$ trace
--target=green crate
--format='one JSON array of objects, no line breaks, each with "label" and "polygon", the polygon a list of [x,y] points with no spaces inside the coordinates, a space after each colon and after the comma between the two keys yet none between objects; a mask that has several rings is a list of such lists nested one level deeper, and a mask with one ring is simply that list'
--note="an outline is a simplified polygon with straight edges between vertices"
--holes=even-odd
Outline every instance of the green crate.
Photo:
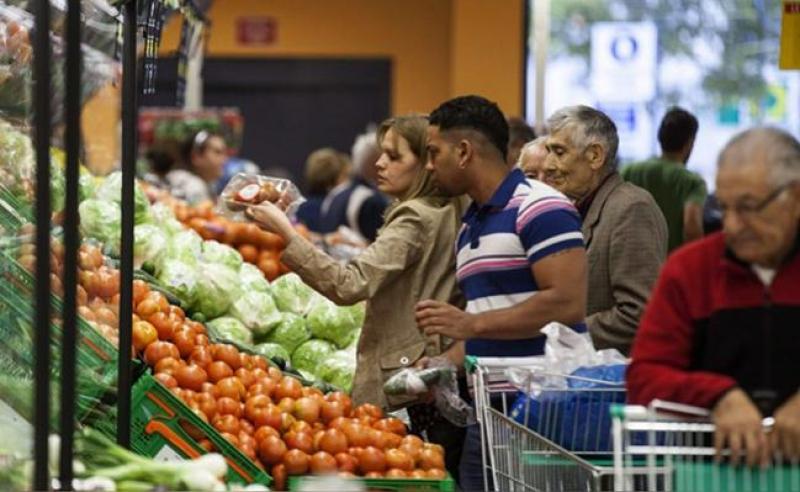
[{"label": "green crate", "polygon": [[[358,480],[370,491],[424,492],[454,492],[455,488],[455,484],[452,477],[448,476],[445,480],[425,479],[368,479],[360,477],[354,478],[351,480]],[[288,491],[299,490],[301,484],[307,480],[314,480],[314,477],[306,476],[294,476],[288,478]]]},{"label": "green crate", "polygon": [[[190,436],[187,429],[191,429],[193,435],[201,435],[208,439],[227,462],[229,467],[227,477],[228,483],[259,483],[268,486],[272,480],[266,472],[224,438],[212,427],[201,419],[175,395],[149,374],[143,374],[134,385],[132,391],[131,446],[134,451],[142,455],[164,461],[197,457],[207,452],[196,439]],[[99,429],[107,434],[113,435],[112,423]]]}]

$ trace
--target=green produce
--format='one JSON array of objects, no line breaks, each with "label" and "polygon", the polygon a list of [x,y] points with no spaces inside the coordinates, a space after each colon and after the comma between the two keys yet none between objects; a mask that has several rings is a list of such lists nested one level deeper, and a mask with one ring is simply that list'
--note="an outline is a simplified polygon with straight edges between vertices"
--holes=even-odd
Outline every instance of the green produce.
[{"label": "green produce", "polygon": [[290,353],[282,346],[276,343],[267,342],[255,345],[254,350],[256,353],[264,357],[274,360],[279,359],[286,363],[291,361]]},{"label": "green produce", "polygon": [[217,264],[203,264],[198,267],[197,276],[197,295],[192,306],[193,310],[201,312],[209,319],[216,318],[228,312],[237,293],[239,280],[237,272],[225,266]]},{"label": "green produce", "polygon": [[331,343],[324,340],[316,339],[311,339],[298,347],[292,354],[292,366],[297,369],[303,371],[307,371],[315,374],[328,359],[331,354],[335,352],[335,347]]},{"label": "green produce", "polygon": [[226,266],[238,272],[243,262],[242,256],[238,251],[231,247],[213,240],[208,240],[203,242],[202,247],[201,258],[202,262],[220,264]]},{"label": "green produce", "polygon": [[176,219],[176,218],[170,207],[168,205],[159,202],[151,206],[150,213],[154,224],[157,224],[160,229],[168,236],[172,236],[187,229]]},{"label": "green produce", "polygon": [[[222,480],[227,472],[227,463],[221,455],[215,453],[205,454],[194,460],[189,460],[162,462],[143,457],[129,451],[113,443],[98,431],[85,426],[78,434],[75,449],[75,456],[83,465],[82,470],[76,474],[81,478],[89,477],[111,479],[116,485],[117,490],[132,490],[141,491],[161,489],[172,491],[207,491],[226,490]],[[51,450],[58,445],[57,439],[51,439]]]},{"label": "green produce", "polygon": [[121,212],[118,204],[114,202],[96,199],[84,200],[79,206],[80,224],[81,232],[85,238],[90,238],[99,240],[114,251],[118,251],[121,231]]},{"label": "green produce", "polygon": [[195,267],[177,259],[167,259],[162,262],[158,272],[157,278],[160,284],[177,298],[181,300],[182,304],[189,306],[193,305],[196,301],[198,294],[198,281]]},{"label": "green produce", "polygon": [[217,337],[222,339],[229,340],[244,345],[251,345],[253,342],[252,334],[238,319],[231,317],[221,317],[207,322],[207,328]]},{"label": "green produce", "polygon": [[276,343],[284,347],[289,353],[293,353],[298,346],[311,339],[311,333],[304,318],[298,315],[291,313],[282,313],[282,321],[263,341]]},{"label": "green produce", "polygon": [[79,183],[79,201],[83,201],[94,197],[96,186],[96,178],[89,172],[87,168],[82,165],[80,166]]},{"label": "green produce", "polygon": [[357,327],[363,326],[366,314],[366,302],[362,302],[343,308],[348,310],[353,317],[354,322]]},{"label": "green produce", "polygon": [[158,258],[167,249],[167,237],[155,224],[141,224],[134,227],[134,267],[138,268],[146,262],[152,262]]},{"label": "green produce", "polygon": [[356,368],[356,363],[355,354],[350,351],[341,350],[330,355],[320,367],[318,373],[320,379],[348,393],[352,390],[353,380]]},{"label": "green produce", "polygon": [[276,306],[272,297],[269,293],[254,291],[248,291],[239,296],[233,303],[229,314],[242,322],[248,329],[252,331],[254,337],[258,338],[262,338],[267,335],[277,326],[282,322],[282,317]]},{"label": "green produce", "polygon": [[201,255],[203,239],[194,230],[188,229],[173,235],[169,242],[165,256],[166,258],[179,259],[190,265],[196,265]]},{"label": "green produce", "polygon": [[[51,209],[55,212],[60,212],[65,208],[66,186],[65,177],[63,171],[63,152],[52,149],[51,154],[50,173]],[[61,165],[58,164],[60,160]]]},{"label": "green produce", "polygon": [[271,284],[273,297],[279,309],[284,312],[289,312],[300,315],[306,314],[313,305],[323,297],[306,284],[304,284],[298,275],[294,273],[289,273],[278,278]]},{"label": "green produce", "polygon": [[[121,171],[117,171],[108,175],[96,190],[95,195],[97,199],[114,202],[120,204],[121,200],[122,180],[122,175]],[[134,191],[134,220],[137,225],[151,220],[149,201],[140,186],[136,183]]]},{"label": "green produce", "polygon": [[352,342],[355,337],[357,328],[361,325],[356,324],[354,319],[352,310],[348,308],[343,308],[326,299],[324,299],[313,306],[307,316],[308,325],[314,337],[327,340],[337,345],[338,348],[342,349],[346,347]]},{"label": "green produce", "polygon": [[239,271],[240,285],[240,290],[243,292],[255,291],[267,293],[271,293],[271,289],[269,283],[262,272],[256,266],[249,263],[243,263]]}]

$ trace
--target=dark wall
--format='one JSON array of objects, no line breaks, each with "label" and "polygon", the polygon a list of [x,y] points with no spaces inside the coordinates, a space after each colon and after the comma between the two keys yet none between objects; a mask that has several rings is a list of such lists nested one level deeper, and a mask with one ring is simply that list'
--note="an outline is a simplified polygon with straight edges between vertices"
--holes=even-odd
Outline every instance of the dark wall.
[{"label": "dark wall", "polygon": [[[363,131],[369,122],[379,122],[390,115],[391,62],[387,59],[291,59],[207,58],[203,64],[204,105],[208,107],[229,106],[240,108],[245,121],[241,156],[252,160],[265,169],[283,167],[300,183],[305,159],[311,151],[324,146],[330,146],[349,153],[354,137]],[[175,104],[175,59],[159,60],[157,92],[155,96],[143,96],[141,101],[143,106],[170,106]]]}]

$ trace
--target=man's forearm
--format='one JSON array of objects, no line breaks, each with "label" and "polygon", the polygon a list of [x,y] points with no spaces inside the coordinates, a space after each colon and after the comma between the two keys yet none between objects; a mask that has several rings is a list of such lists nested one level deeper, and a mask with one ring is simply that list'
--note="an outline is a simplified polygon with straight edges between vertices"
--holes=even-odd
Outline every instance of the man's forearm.
[{"label": "man's forearm", "polygon": [[701,206],[697,204],[687,204],[684,211],[684,225],[683,229],[684,237],[684,242],[690,242],[702,238],[704,234],[702,215],[703,211]]},{"label": "man's forearm", "polygon": [[584,317],[584,303],[573,295],[568,296],[544,289],[529,299],[509,308],[488,311],[475,316],[473,330],[474,338],[481,338],[509,340],[529,338],[539,335],[541,329],[547,324],[554,321],[568,325],[572,325],[582,322]]}]

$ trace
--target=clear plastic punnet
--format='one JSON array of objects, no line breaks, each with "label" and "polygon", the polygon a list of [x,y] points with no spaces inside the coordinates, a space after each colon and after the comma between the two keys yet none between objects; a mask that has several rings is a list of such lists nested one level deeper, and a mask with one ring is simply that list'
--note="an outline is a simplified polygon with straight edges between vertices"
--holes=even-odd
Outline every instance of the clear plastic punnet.
[{"label": "clear plastic punnet", "polygon": [[217,210],[218,214],[231,220],[247,222],[246,210],[251,207],[257,207],[267,202],[275,204],[289,215],[293,215],[305,200],[296,185],[289,180],[252,174],[239,173],[233,177],[221,193]]}]

